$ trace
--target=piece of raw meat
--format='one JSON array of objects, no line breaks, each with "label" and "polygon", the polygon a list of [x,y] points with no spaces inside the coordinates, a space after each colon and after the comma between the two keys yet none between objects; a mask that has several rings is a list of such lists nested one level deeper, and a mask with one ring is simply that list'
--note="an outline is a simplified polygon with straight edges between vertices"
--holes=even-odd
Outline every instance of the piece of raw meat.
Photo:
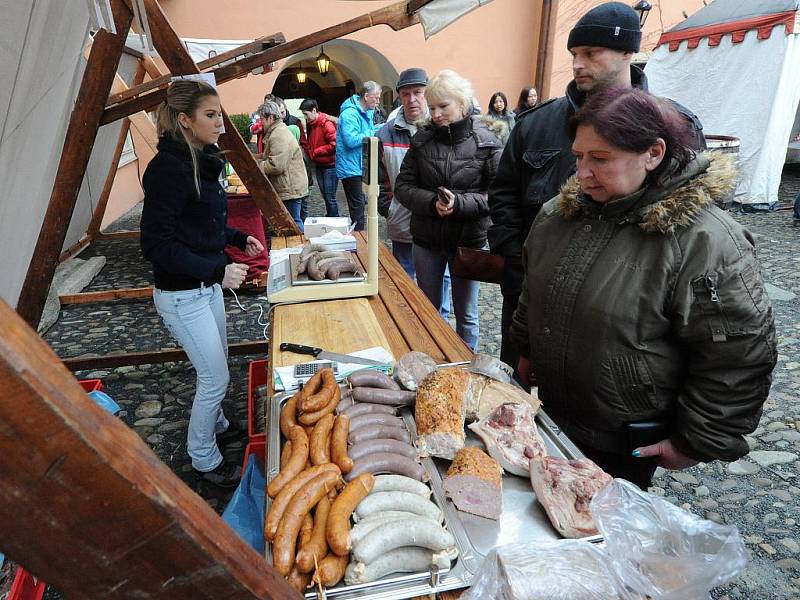
[{"label": "piece of raw meat", "polygon": [[528,393],[516,385],[501,382],[476,373],[470,373],[470,380],[465,396],[465,413],[467,421],[474,421],[484,418],[495,408],[499,405],[507,402],[528,403],[532,409],[535,416],[542,404],[537,396]]},{"label": "piece of raw meat", "polygon": [[579,538],[599,533],[590,512],[590,503],[594,494],[614,480],[588,458],[570,460],[549,456],[536,457],[530,451],[530,477],[532,486],[538,500],[545,510],[552,524],[561,535],[567,538]]},{"label": "piece of raw meat", "polygon": [[504,470],[514,475],[525,477],[530,477],[529,457],[524,454],[527,446],[531,454],[538,456],[548,455],[535,423],[535,413],[528,402],[507,402],[495,407],[486,417],[467,426],[478,435],[484,443],[490,456],[496,460]]},{"label": "piece of raw meat", "polygon": [[433,358],[423,352],[417,351],[413,351],[406,354],[396,363],[394,374],[399,383],[406,389],[412,391],[416,391],[419,385],[426,376],[436,370],[437,366]]},{"label": "piece of raw meat", "polygon": [[461,511],[492,519],[499,519],[502,512],[502,470],[497,462],[478,448],[471,446],[466,446],[457,453],[443,481],[443,490],[448,497],[452,499],[457,509]]}]

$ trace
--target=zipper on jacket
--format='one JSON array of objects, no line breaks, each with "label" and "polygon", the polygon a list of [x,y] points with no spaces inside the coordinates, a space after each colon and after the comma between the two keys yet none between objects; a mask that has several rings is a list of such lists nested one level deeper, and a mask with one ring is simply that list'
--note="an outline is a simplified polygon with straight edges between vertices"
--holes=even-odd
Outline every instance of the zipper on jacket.
[{"label": "zipper on jacket", "polygon": [[707,275],[705,279],[707,288],[709,292],[711,302],[719,303],[719,298],[718,291],[716,285],[716,277],[712,277],[711,275]]}]

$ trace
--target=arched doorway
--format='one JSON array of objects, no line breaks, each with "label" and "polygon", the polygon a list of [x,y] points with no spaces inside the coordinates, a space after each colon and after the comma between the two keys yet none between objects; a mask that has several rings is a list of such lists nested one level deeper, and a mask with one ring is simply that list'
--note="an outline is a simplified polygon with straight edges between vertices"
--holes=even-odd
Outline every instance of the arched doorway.
[{"label": "arched doorway", "polygon": [[[315,60],[321,49],[317,46],[288,58],[273,87],[273,94],[285,99],[293,99],[314,98],[318,103],[321,111],[338,116],[341,103],[366,81],[373,80],[384,86],[382,101],[387,113],[391,109],[398,72],[385,56],[368,45],[352,40],[334,40],[324,44],[324,51],[331,59],[329,72],[323,76],[317,70]],[[298,83],[296,75],[301,68],[306,75],[305,83]]]}]

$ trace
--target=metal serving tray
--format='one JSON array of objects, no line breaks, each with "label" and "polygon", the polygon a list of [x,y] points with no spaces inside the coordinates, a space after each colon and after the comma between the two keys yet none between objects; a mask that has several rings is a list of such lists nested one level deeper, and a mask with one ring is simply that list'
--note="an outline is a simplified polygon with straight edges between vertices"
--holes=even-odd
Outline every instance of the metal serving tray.
[{"label": "metal serving tray", "polygon": [[[381,600],[396,600],[426,595],[469,586],[485,555],[496,546],[518,541],[555,540],[560,538],[540,504],[536,500],[529,479],[508,474],[503,476],[503,511],[499,521],[485,518],[458,511],[442,490],[442,479],[446,474],[451,461],[435,458],[423,458],[422,463],[429,475],[433,501],[443,510],[445,525],[455,537],[459,555],[448,570],[405,574],[389,575],[375,582],[353,585],[340,584],[325,590],[324,597],[340,600],[360,599]],[[271,398],[268,426],[266,467],[267,482],[278,474],[281,443],[280,422],[280,410],[292,393],[281,392]],[[571,459],[584,457],[578,449],[541,409],[536,418],[540,433],[550,455]],[[417,435],[413,411],[404,407],[400,412],[415,444]],[[473,431],[466,428],[466,441],[468,445],[482,446],[482,442]],[[318,598],[318,592],[311,590],[304,596],[309,599]],[[272,563],[271,546],[267,543],[267,560]],[[583,538],[590,541],[602,541],[601,535]],[[267,496],[267,511],[272,500]]]}]

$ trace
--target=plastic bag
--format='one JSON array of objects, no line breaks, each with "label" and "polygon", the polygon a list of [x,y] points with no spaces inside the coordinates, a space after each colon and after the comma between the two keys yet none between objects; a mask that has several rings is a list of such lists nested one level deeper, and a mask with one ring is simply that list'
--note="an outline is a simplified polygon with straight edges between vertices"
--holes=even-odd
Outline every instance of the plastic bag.
[{"label": "plastic bag", "polygon": [[223,520],[244,540],[263,556],[265,552],[264,524],[265,514],[265,492],[266,484],[263,470],[255,455],[251,454],[239,485],[234,492],[222,515]]},{"label": "plastic bag", "polygon": [[472,582],[471,588],[461,595],[461,600],[484,600],[490,598],[496,600],[608,600],[620,598],[613,575],[609,569],[608,558],[601,548],[589,542],[577,540],[559,540],[555,541],[542,541],[496,547],[487,555]]},{"label": "plastic bag", "polygon": [[619,585],[658,600],[692,600],[708,598],[709,591],[736,576],[747,565],[747,552],[737,529],[702,519],[658,497],[643,492],[627,481],[615,479],[613,483],[596,494],[591,502],[591,511],[606,542],[606,551]]}]

